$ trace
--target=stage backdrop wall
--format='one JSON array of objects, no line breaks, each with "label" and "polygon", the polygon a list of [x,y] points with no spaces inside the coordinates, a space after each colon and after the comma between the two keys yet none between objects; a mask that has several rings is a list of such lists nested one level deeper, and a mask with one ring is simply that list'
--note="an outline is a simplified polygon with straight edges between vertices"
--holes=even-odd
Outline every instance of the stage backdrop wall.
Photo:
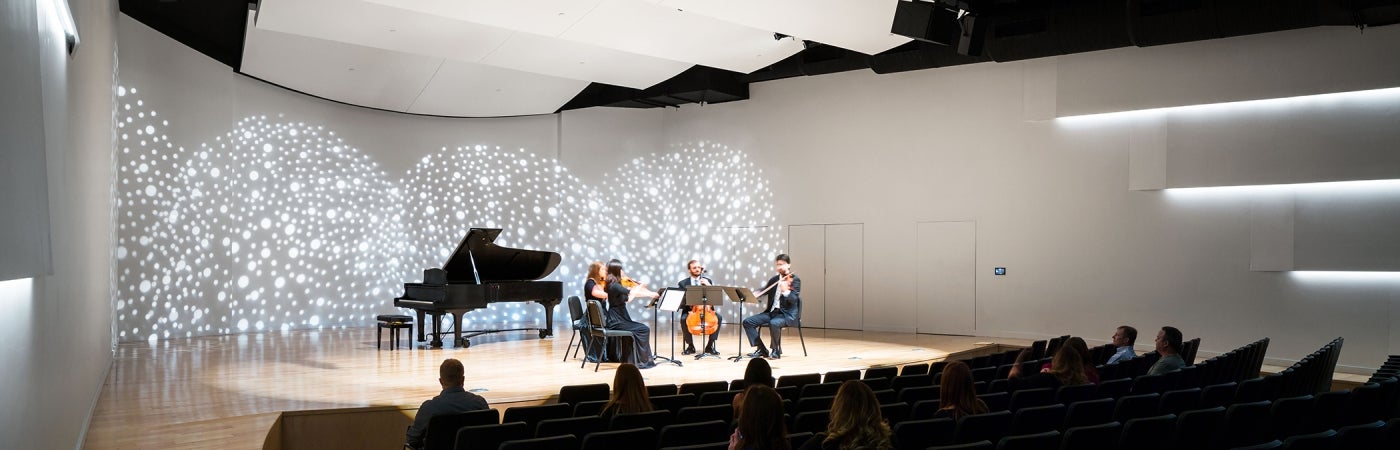
[{"label": "stage backdrop wall", "polygon": [[[42,98],[42,107],[32,107],[27,114],[44,117],[41,123],[43,162],[37,169],[46,173],[27,179],[47,180],[47,186],[9,186],[5,187],[47,193],[43,234],[51,237],[51,274],[0,282],[0,313],[8,320],[0,330],[0,406],[0,434],[6,448],[80,448],[113,356],[111,255],[112,251],[113,92],[115,79],[115,2],[71,2],[82,43],[71,57],[66,51],[63,28],[48,10],[53,2],[24,0],[0,0],[0,20],[10,24],[28,22],[27,30],[13,35],[7,27],[1,40],[7,46],[34,53],[36,60],[5,62],[23,65],[39,74],[38,83],[18,90],[40,89],[32,94]],[[0,242],[37,238],[32,232],[19,236],[4,236]],[[0,214],[34,213],[2,210]]]},{"label": "stage backdrop wall", "polygon": [[[754,286],[770,272],[772,254],[792,250],[798,274],[820,286],[825,307],[808,314],[839,314],[841,326],[870,330],[945,332],[918,322],[939,313],[929,292],[965,292],[970,322],[954,331],[993,336],[1040,337],[1068,333],[1106,340],[1118,323],[1139,326],[1146,351],[1157,327],[1170,323],[1203,340],[1203,353],[1227,350],[1265,336],[1273,338],[1270,354],[1278,363],[1305,355],[1338,335],[1348,338],[1342,364],[1369,367],[1397,348],[1397,281],[1309,279],[1290,269],[1396,270],[1395,233],[1396,188],[1383,185],[1346,190],[1178,191],[1170,187],[1396,178],[1399,155],[1389,149],[1397,101],[1394,91],[1287,103],[1085,119],[1056,116],[1205,101],[1271,98],[1392,85],[1392,64],[1371,58],[1380,49],[1397,47],[1396,30],[1317,29],[1148,49],[1125,49],[1018,63],[988,64],[887,75],[856,72],[755,84],[750,101],[662,110],[589,109],[550,116],[473,120],[415,117],[359,109],[308,98],[237,75],[134,22],[121,20],[124,132],[118,176],[118,334],[125,340],[367,324],[422,268],[438,266],[467,226],[503,226],[502,245],[558,250],[566,259],[557,275],[573,295],[587,260],[618,257],[654,285],[674,283],[691,256],[707,260],[721,282]],[[1174,62],[1153,67],[1173,88],[1157,91],[1124,88],[1111,68],[1121,59]],[[1270,61],[1217,55],[1275,54],[1294,41],[1333,43],[1299,48],[1297,58],[1328,61],[1290,71],[1262,70]],[[971,242],[970,256],[917,242],[921,222],[972,224],[943,242]],[[504,305],[473,313],[467,326],[538,320],[537,306]],[[800,242],[787,240],[796,224],[828,227],[817,240],[805,225]],[[1191,77],[1191,73],[1235,73],[1256,73],[1254,78]],[[1258,84],[1243,97],[1230,87]]]}]

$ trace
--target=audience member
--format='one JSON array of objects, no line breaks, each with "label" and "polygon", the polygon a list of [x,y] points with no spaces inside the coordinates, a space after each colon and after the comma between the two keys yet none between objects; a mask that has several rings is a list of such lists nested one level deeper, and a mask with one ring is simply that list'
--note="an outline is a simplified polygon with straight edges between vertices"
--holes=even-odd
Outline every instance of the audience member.
[{"label": "audience member", "polygon": [[1022,373],[1022,365],[1030,359],[1033,353],[1031,348],[1026,348],[1019,352],[1008,374],[1007,379],[1013,379],[1026,375]]},{"label": "audience member", "polygon": [[887,422],[883,419],[878,399],[870,388],[861,381],[849,380],[843,383],[836,394],[830,412],[830,419],[826,432],[818,434],[810,439],[802,446],[802,450],[888,450],[893,448],[890,428]]},{"label": "audience member", "polygon": [[619,414],[645,412],[652,411],[653,409],[645,383],[639,370],[635,365],[628,363],[623,363],[618,368],[614,378],[610,400],[605,405],[600,415],[604,417],[609,417]]},{"label": "audience member", "polygon": [[412,424],[407,430],[406,445],[413,449],[423,448],[427,427],[433,416],[489,409],[487,401],[483,397],[464,390],[464,367],[460,360],[449,358],[440,365],[438,381],[443,389],[439,395],[422,403]]},{"label": "audience member", "polygon": [[[1084,364],[1083,372],[1090,383],[1097,384],[1100,379],[1089,352],[1086,342],[1081,337],[1070,337],[1060,348],[1070,347],[1079,354],[1080,359]],[[1050,372],[1053,361],[1042,365],[1041,372]]]},{"label": "audience member", "polygon": [[941,418],[945,417],[959,419],[968,415],[979,414],[988,412],[988,407],[977,395],[970,367],[962,361],[954,361],[947,364],[943,369],[940,381],[940,409],[935,413],[934,418]]},{"label": "audience member", "polygon": [[1112,343],[1116,347],[1116,351],[1106,364],[1111,365],[1130,360],[1136,356],[1134,352],[1134,346],[1137,334],[1137,330],[1133,327],[1124,325],[1117,328],[1112,337]]},{"label": "audience member", "polygon": [[1025,389],[1078,385],[1090,383],[1085,370],[1085,364],[1081,352],[1068,342],[1059,348],[1053,358],[1050,367],[1035,375],[1009,380],[1009,389],[1013,391]]},{"label": "audience member", "polygon": [[1185,367],[1184,359],[1180,355],[1183,343],[1183,333],[1175,327],[1165,326],[1159,332],[1155,340],[1156,351],[1162,356],[1152,365],[1147,374],[1152,375],[1159,375],[1171,372]]},{"label": "audience member", "polygon": [[[767,360],[762,358],[755,358],[749,360],[744,377],[737,386],[731,386],[729,390],[743,390],[750,386],[757,385],[764,385],[772,387],[775,383],[772,373],[771,367]],[[737,418],[744,399],[743,391],[733,397],[732,403],[734,415]]]},{"label": "audience member", "polygon": [[728,450],[790,450],[784,416],[784,409],[781,397],[773,387],[761,385],[754,385],[746,388],[737,426],[730,438]]}]

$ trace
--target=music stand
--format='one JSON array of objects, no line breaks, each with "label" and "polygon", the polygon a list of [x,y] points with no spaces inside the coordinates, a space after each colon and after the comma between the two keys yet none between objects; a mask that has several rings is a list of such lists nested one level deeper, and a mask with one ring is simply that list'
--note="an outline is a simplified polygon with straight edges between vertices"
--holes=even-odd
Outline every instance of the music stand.
[{"label": "music stand", "polygon": [[[709,296],[715,296],[720,302],[726,296],[725,287],[719,286],[712,286],[692,285],[686,287],[685,294],[685,302],[689,305],[696,305],[709,306]],[[719,358],[717,356],[701,351],[694,357],[697,361],[707,356]],[[702,309],[701,323],[704,323],[704,309]],[[701,335],[701,340],[708,340],[710,337]],[[703,345],[701,349],[709,347],[707,345]],[[690,333],[689,328],[685,332]]]},{"label": "music stand", "polygon": [[653,362],[660,360],[664,360],[682,367],[682,363],[674,358],[675,336],[674,330],[675,318],[675,312],[684,301],[685,295],[683,291],[668,289],[662,289],[660,298],[655,299],[648,306],[655,308],[653,315],[653,342],[657,342],[658,331],[658,311],[666,311],[671,313],[671,357],[669,358],[657,355],[653,347]]},{"label": "music stand", "polygon": [[742,343],[745,337],[743,334],[743,321],[744,303],[749,303],[758,304],[758,299],[750,289],[741,287],[726,287],[725,292],[731,302],[739,303],[740,309],[740,331],[741,335],[738,341],[737,354],[727,359],[737,362],[747,358],[742,351]]}]

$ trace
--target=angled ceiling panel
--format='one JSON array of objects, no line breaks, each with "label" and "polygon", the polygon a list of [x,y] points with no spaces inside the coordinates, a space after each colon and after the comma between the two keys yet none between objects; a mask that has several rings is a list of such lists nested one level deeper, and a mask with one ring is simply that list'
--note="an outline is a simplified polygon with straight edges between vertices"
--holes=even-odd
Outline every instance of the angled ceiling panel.
[{"label": "angled ceiling panel", "polygon": [[912,40],[889,32],[897,1],[805,0],[774,0],[764,1],[742,0],[659,0],[659,5],[758,29],[778,32],[804,40],[814,41],[871,55],[889,50]]},{"label": "angled ceiling panel", "polygon": [[603,0],[539,0],[517,1],[483,0],[364,0],[368,2],[459,20],[546,36],[560,36]]},{"label": "angled ceiling panel", "polygon": [[251,25],[250,19],[244,48],[241,72],[287,88],[325,98],[356,105],[395,111],[406,111],[438,68],[442,59],[347,44],[297,35],[257,29]]},{"label": "angled ceiling panel", "polygon": [[478,61],[502,44],[512,34],[510,30],[467,23],[451,19],[361,1],[327,0],[264,0],[256,15],[256,28],[407,53],[466,61]]},{"label": "angled ceiling panel", "polygon": [[551,77],[489,66],[447,60],[407,112],[419,114],[478,117],[546,114],[553,113],[589,85],[589,82]]},{"label": "angled ceiling panel", "polygon": [[639,89],[643,89],[664,81],[690,68],[693,64],[642,55],[581,43],[527,33],[516,33],[493,52],[480,61],[481,63],[506,68],[586,81],[591,81]]},{"label": "angled ceiling panel", "polygon": [[561,34],[561,38],[657,57],[682,61],[743,73],[753,72],[795,54],[803,49],[800,42],[790,39],[774,40],[773,30],[762,30],[698,15],[685,13],[669,7],[633,0],[604,0],[570,29]]}]

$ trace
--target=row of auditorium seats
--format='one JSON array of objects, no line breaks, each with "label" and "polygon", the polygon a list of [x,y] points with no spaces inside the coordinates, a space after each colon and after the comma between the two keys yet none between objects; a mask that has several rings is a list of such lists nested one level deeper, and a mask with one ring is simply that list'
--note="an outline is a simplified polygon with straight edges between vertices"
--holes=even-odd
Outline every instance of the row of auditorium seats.
[{"label": "row of auditorium seats", "polygon": [[[967,417],[961,422],[928,420],[937,409],[939,363],[873,368],[864,372],[848,371],[782,376],[775,383],[782,394],[791,432],[808,435],[825,430],[833,397],[842,380],[861,379],[876,389],[885,416],[896,429],[898,448],[918,449],[945,444],[1001,443],[1004,448],[1051,448],[1050,441],[1076,448],[1112,448],[1140,437],[1136,428],[1163,430],[1168,415],[1177,440],[1159,438],[1142,448],[1166,445],[1189,436],[1205,448],[1221,448],[1279,438],[1279,443],[1302,434],[1332,432],[1332,437],[1311,436],[1300,441],[1347,439],[1354,433],[1366,434],[1365,442],[1388,442],[1392,426],[1380,421],[1394,416],[1394,409],[1368,408],[1363,405],[1395,405],[1396,382],[1344,392],[1281,398],[1282,376],[1257,378],[1268,340],[1263,339],[1191,367],[1198,374],[1115,379],[1096,385],[1005,392],[1005,383],[978,383],[982,398],[993,408],[991,413]],[[657,411],[604,419],[597,416],[610,393],[607,384],[563,386],[557,404],[509,408],[502,418],[495,410],[484,412],[473,426],[501,425],[497,428],[463,429],[461,424],[442,423],[444,431],[459,429],[467,435],[438,438],[456,443],[456,448],[494,448],[492,442],[530,441],[500,448],[602,448],[600,442],[618,448],[721,448],[728,437],[735,383],[718,381],[647,387]],[[1324,363],[1340,349],[1340,339],[1309,356],[1323,363],[1299,361],[1296,378]],[[1015,359],[1011,351],[981,361],[982,368],[1002,369]],[[1291,425],[1246,432],[1260,428],[1236,424],[1261,422]],[[636,437],[627,445],[616,444],[622,435]],[[696,439],[679,440],[680,429]],[[1085,442],[1113,445],[1078,447]],[[1207,380],[1232,380],[1203,386]],[[436,417],[429,436],[437,430]]]}]

